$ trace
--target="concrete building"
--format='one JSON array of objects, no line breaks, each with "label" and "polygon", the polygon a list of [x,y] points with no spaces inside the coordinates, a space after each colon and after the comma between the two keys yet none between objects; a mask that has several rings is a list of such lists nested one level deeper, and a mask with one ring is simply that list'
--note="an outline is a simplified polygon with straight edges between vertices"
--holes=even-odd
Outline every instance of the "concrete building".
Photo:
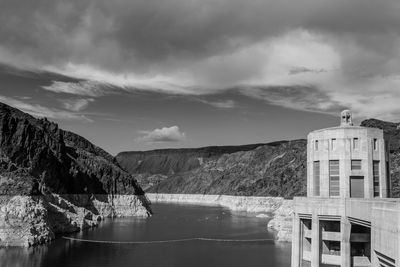
[{"label": "concrete building", "polygon": [[307,197],[299,197],[294,199],[295,210],[293,224],[292,261],[292,267],[309,266],[315,267],[320,266],[383,266],[388,267],[399,266],[400,256],[399,246],[400,238],[400,202],[390,198],[389,151],[389,141],[381,129],[353,126],[351,112],[346,110],[341,113],[341,126],[313,131],[308,135],[307,156]]}]

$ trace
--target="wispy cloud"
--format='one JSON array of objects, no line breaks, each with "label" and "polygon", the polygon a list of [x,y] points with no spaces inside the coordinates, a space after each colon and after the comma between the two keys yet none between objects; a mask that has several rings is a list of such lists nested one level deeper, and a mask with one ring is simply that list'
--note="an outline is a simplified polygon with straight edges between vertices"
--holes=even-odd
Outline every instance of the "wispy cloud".
[{"label": "wispy cloud", "polygon": [[53,108],[49,108],[41,105],[32,103],[24,102],[20,100],[0,95],[0,102],[2,102],[32,115],[36,117],[45,117],[53,119],[68,120],[77,120],[87,122],[91,122],[93,121],[84,115],[78,114],[71,112]]},{"label": "wispy cloud", "polygon": [[151,131],[140,131],[141,136],[135,139],[136,142],[154,143],[175,142],[179,142],[185,140],[186,136],[186,133],[180,131],[179,127],[177,126],[173,126],[169,127],[165,127],[158,129],[158,128]]},{"label": "wispy cloud", "polygon": [[224,109],[230,109],[235,107],[236,105],[235,101],[231,100],[225,100],[211,101],[199,98],[196,98],[196,100],[200,102],[217,108]]},{"label": "wispy cloud", "polygon": [[46,90],[57,93],[62,93],[76,95],[96,97],[104,95],[108,93],[112,93],[114,91],[112,87],[104,83],[96,82],[97,81],[84,80],[86,81],[72,82],[53,81],[51,85],[43,86],[41,87]]},{"label": "wispy cloud", "polygon": [[78,99],[65,99],[61,100],[61,101],[66,109],[77,112],[80,111],[84,110],[90,103],[94,101],[94,99],[92,98],[82,98]]},{"label": "wispy cloud", "polygon": [[271,104],[291,109],[335,115],[339,112],[347,107],[341,104],[341,102],[335,100],[328,94],[312,86],[277,86],[261,87],[263,86],[255,87],[240,88],[241,93],[250,97],[264,100]]},{"label": "wispy cloud", "polygon": [[321,73],[326,72],[328,71],[322,68],[318,69],[312,69],[305,67],[301,67],[295,66],[297,67],[293,67],[289,70],[289,74],[294,75],[302,73],[308,73],[306,72],[315,73]]}]

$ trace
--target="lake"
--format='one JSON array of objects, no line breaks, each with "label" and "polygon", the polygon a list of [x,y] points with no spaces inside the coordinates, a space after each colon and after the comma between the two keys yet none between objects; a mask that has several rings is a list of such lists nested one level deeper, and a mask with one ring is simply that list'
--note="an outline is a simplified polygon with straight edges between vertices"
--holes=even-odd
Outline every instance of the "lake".
[{"label": "lake", "polygon": [[[32,248],[14,248],[0,249],[0,266],[37,266],[60,267],[64,266],[85,267],[93,266],[100,267],[134,266],[145,267],[149,266],[200,267],[237,267],[241,266],[252,267],[271,267],[290,266],[290,253],[291,245],[287,243],[274,243],[273,238],[273,233],[267,230],[267,218],[259,218],[243,213],[235,213],[224,207],[169,204],[152,204],[154,215],[149,218],[128,218],[108,219],[102,222],[99,227],[67,236],[88,241],[69,240],[61,238],[54,241],[49,244]],[[174,242],[156,243],[128,243],[139,241],[165,241],[174,240]],[[98,241],[105,241],[114,243],[102,243]]]}]

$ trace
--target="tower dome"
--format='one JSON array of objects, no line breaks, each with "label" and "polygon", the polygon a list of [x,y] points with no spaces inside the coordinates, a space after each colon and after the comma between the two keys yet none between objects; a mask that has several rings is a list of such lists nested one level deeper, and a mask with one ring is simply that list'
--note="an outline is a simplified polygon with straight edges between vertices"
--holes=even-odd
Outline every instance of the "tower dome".
[{"label": "tower dome", "polygon": [[352,118],[352,114],[350,110],[343,110],[341,113],[341,122],[340,126],[353,126]]}]

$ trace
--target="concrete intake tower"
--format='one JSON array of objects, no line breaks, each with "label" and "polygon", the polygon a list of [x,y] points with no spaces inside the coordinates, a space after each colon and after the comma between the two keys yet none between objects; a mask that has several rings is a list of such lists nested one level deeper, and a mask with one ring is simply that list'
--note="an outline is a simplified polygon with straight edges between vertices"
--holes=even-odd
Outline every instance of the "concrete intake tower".
[{"label": "concrete intake tower", "polygon": [[351,111],[346,110],[341,113],[340,126],[314,131],[308,134],[307,155],[307,197],[296,197],[294,201],[295,213],[294,211],[292,246],[292,267],[317,266],[340,266],[344,267],[357,266],[379,266],[390,267],[399,266],[400,256],[399,246],[400,238],[400,202],[390,198],[389,149],[389,140],[381,129],[353,126]]}]

